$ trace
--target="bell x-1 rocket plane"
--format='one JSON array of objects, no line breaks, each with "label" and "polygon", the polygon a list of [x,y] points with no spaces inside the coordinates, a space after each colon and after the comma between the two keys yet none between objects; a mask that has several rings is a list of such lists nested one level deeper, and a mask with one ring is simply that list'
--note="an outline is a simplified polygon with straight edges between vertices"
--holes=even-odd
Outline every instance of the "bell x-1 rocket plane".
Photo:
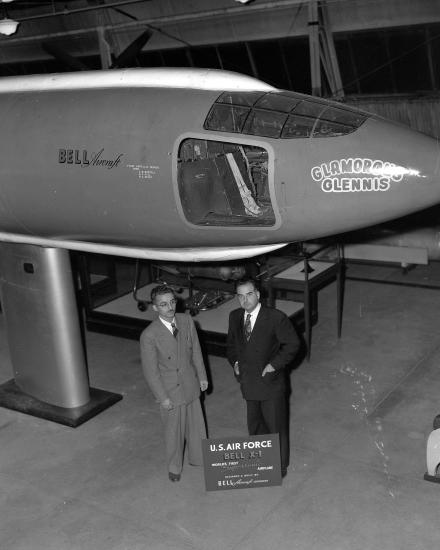
[{"label": "bell x-1 rocket plane", "polygon": [[3,136],[0,151],[0,240],[143,258],[189,261],[223,260],[255,255],[293,241],[303,241],[360,228],[402,216],[440,201],[440,156],[438,143],[434,139],[346,105],[275,88],[253,78],[224,71],[197,69],[130,69],[0,78],[0,104]]},{"label": "bell x-1 rocket plane", "polygon": [[[440,154],[437,140],[374,116],[331,101],[277,89],[251,77],[217,70],[193,69],[130,69],[0,78],[0,108],[2,127],[0,154],[0,264],[2,306],[6,319],[14,380],[0,386],[0,404],[53,419],[62,410],[62,422],[75,426],[102,409],[107,397],[89,387],[73,289],[68,249],[167,261],[224,261],[264,254],[293,241],[303,241],[350,231],[400,217],[440,202]],[[29,407],[29,396],[37,400],[36,406]],[[40,410],[52,406],[49,413]]]}]

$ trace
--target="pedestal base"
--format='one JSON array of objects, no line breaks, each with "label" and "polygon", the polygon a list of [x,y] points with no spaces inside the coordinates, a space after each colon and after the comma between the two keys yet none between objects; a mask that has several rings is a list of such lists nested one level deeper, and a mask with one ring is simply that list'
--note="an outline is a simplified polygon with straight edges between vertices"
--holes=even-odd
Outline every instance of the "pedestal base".
[{"label": "pedestal base", "polygon": [[122,395],[94,388],[90,388],[90,401],[86,404],[82,406],[73,408],[65,408],[43,402],[23,392],[12,379],[0,386],[0,406],[6,408],[75,428],[92,418],[122,399]]}]

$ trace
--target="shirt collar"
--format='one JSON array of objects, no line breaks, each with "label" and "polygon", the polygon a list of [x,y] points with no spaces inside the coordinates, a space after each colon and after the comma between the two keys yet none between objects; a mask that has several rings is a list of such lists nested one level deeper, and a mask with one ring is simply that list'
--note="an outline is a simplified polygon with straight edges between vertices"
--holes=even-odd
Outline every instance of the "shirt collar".
[{"label": "shirt collar", "polygon": [[161,317],[159,316],[160,321],[170,330],[172,330],[172,323],[176,324],[175,319],[175,318],[170,322],[165,320]]},{"label": "shirt collar", "polygon": [[[252,312],[250,313],[251,317],[251,319],[253,322],[256,318],[261,308],[261,303],[259,302]],[[246,319],[248,312],[244,311],[244,318]]]}]

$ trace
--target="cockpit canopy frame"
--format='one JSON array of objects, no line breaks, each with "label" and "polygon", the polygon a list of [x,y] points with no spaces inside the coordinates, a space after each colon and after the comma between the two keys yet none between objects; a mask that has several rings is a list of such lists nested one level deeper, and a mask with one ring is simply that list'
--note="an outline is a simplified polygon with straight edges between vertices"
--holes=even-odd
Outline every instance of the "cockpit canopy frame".
[{"label": "cockpit canopy frame", "polygon": [[336,137],[350,134],[359,128],[369,116],[343,105],[329,103],[297,93],[287,91],[273,92],[246,92],[236,91],[222,93],[211,108],[204,122],[204,129],[208,130],[251,135],[279,139]]}]

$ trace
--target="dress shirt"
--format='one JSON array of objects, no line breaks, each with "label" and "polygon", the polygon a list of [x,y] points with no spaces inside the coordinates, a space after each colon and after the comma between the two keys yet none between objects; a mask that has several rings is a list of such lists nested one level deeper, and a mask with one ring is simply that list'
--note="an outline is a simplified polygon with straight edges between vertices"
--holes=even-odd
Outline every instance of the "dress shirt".
[{"label": "dress shirt", "polygon": [[165,326],[171,333],[174,336],[172,325],[173,322],[177,329],[177,326],[175,321],[175,317],[172,322],[169,322],[165,320],[161,317],[158,317]]},{"label": "dress shirt", "polygon": [[261,303],[258,303],[256,307],[254,309],[250,314],[248,312],[244,311],[244,322],[246,322],[246,319],[248,314],[250,315],[251,329],[252,330],[253,330],[258,314],[261,308]]}]

